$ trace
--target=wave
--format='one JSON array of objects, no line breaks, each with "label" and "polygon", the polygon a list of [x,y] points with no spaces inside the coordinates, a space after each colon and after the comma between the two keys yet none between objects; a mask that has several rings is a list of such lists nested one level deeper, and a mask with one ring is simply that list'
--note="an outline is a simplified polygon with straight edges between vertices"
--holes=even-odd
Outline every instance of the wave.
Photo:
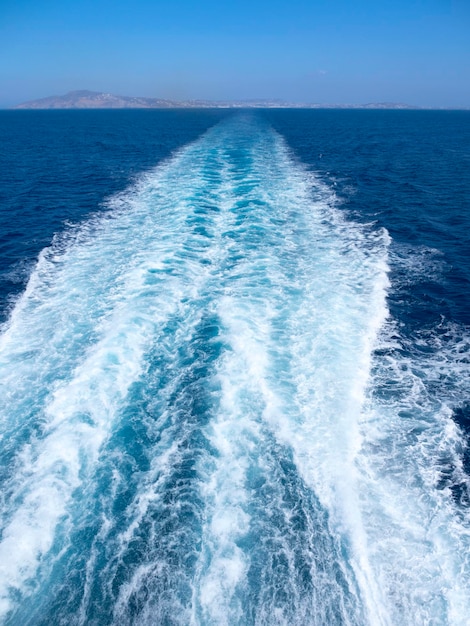
[{"label": "wave", "polygon": [[2,434],[2,488],[0,562],[0,613],[7,624],[347,624],[462,624],[467,611],[467,521],[444,477],[460,475],[462,432],[451,415],[455,397],[444,397],[423,380],[436,375],[436,362],[407,347],[387,309],[391,242],[387,231],[346,219],[331,188],[297,162],[280,135],[254,117],[241,116],[214,127],[110,201],[107,214],[70,229],[44,251],[0,338]]}]

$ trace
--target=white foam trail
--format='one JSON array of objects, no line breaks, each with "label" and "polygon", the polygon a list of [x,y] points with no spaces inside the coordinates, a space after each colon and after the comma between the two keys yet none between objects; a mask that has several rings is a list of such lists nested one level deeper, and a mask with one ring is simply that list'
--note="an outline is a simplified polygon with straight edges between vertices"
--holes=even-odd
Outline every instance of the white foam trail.
[{"label": "white foam trail", "polygon": [[[297,400],[300,418],[293,431],[287,432],[279,425],[281,435],[291,442],[298,467],[330,514],[333,525],[348,538],[350,546],[350,559],[362,596],[361,602],[368,610],[370,624],[390,624],[386,603],[370,562],[370,549],[364,527],[358,476],[355,460],[360,443],[358,427],[371,365],[371,355],[378,332],[386,317],[385,295],[388,284],[386,258],[387,237],[379,233],[375,242],[367,240],[360,230],[346,224],[336,223],[340,240],[330,251],[327,265],[322,264],[320,271],[324,288],[315,280],[307,281],[305,298],[293,326],[292,342],[293,346],[294,374],[298,391]],[[369,256],[366,251],[369,244],[376,245],[375,254]],[[321,297],[321,308],[317,303]]]},{"label": "white foam trail", "polygon": [[[217,184],[212,183],[199,201],[194,201],[195,207],[204,206],[210,201],[216,203],[217,209],[211,225],[211,246],[203,254],[209,261],[201,273],[200,264],[200,251],[194,248],[197,242],[188,240],[184,252],[185,264],[182,268],[186,274],[194,269],[192,297],[180,298],[179,325],[174,334],[160,337],[156,345],[158,353],[164,354],[165,370],[172,373],[169,383],[159,389],[158,403],[162,411],[149,430],[161,433],[158,444],[149,454],[152,458],[151,469],[143,479],[136,497],[126,510],[127,526],[112,541],[117,543],[112,562],[107,564],[102,574],[103,583],[112,596],[111,583],[118,567],[126,557],[129,547],[139,534],[142,525],[150,522],[153,528],[145,562],[135,569],[128,581],[123,584],[117,595],[113,612],[115,623],[126,623],[135,621],[128,608],[134,598],[138,598],[142,588],[154,589],[154,594],[143,607],[139,622],[145,624],[158,619],[164,620],[168,614],[178,615],[179,623],[186,623],[190,618],[190,614],[179,598],[177,588],[187,577],[187,573],[180,571],[173,573],[174,563],[166,561],[165,546],[166,538],[161,535],[158,523],[152,522],[156,509],[163,519],[168,513],[168,505],[163,502],[172,474],[183,460],[182,448],[191,426],[185,427],[183,418],[181,422],[171,414],[176,410],[169,399],[177,393],[183,377],[191,372],[179,360],[181,350],[190,345],[201,321],[202,313],[209,314],[210,304],[207,299],[214,277],[227,253],[222,244],[221,233],[230,227],[231,217],[227,215],[228,202],[225,178],[227,165],[223,159],[224,146],[219,145],[217,171],[225,174]],[[89,587],[82,602],[80,623],[86,624],[87,606],[90,592]],[[104,537],[112,530],[112,525],[105,524]],[[175,502],[172,515],[177,515],[179,504]],[[90,563],[89,580],[93,575],[93,565]],[[209,220],[206,216],[204,228],[206,233]],[[168,538],[170,543],[176,539]]]},{"label": "white foam trail", "polygon": [[[374,375],[375,388],[382,389],[382,394],[368,399],[361,422],[362,446],[357,458],[366,528],[373,548],[376,577],[388,596],[394,623],[412,616],[415,624],[448,624],[463,626],[468,619],[470,591],[469,572],[470,522],[467,510],[456,507],[451,488],[440,485],[448,467],[453,468],[450,484],[458,485],[468,480],[462,470],[463,436],[452,418],[451,407],[459,404],[462,391],[469,388],[469,374],[454,352],[457,341],[443,342],[438,351],[430,350],[410,356],[404,356],[410,348],[402,339],[398,345],[396,330],[392,324],[382,339],[382,357],[376,364]],[[430,388],[438,383],[434,393]]]},{"label": "white foam trail", "polygon": [[[357,603],[365,606],[370,624],[390,624],[415,619],[422,623],[443,615],[439,587],[445,581],[449,623],[459,624],[465,608],[465,586],[451,582],[459,567],[469,568],[456,558],[449,533],[436,536],[433,551],[429,552],[429,535],[423,534],[417,521],[421,515],[433,513],[423,495],[435,489],[429,479],[424,490],[406,492],[403,481],[415,481],[422,471],[403,467],[401,484],[395,484],[394,524],[384,512],[391,502],[385,471],[372,471],[378,453],[368,443],[369,413],[368,386],[372,353],[380,329],[386,319],[387,259],[388,236],[384,233],[369,233],[367,228],[345,222],[332,207],[335,198],[316,180],[312,188],[305,173],[291,164],[283,147],[278,145],[276,157],[268,162],[258,153],[254,162],[261,166],[245,184],[252,189],[244,199],[259,207],[260,196],[270,213],[257,210],[257,228],[269,232],[273,215],[283,223],[282,242],[271,238],[268,246],[247,250],[233,272],[228,271],[224,297],[219,306],[219,314],[227,330],[233,356],[221,373],[225,413],[235,414],[240,434],[234,440],[244,444],[229,451],[243,466],[249,451],[248,439],[260,440],[256,424],[260,412],[278,438],[292,449],[298,469],[329,512],[332,531],[347,538],[354,575],[359,587]],[[219,598],[206,596],[201,601],[211,618],[238,620],[235,608]],[[462,438],[448,418],[447,427],[435,430],[457,446]],[[410,563],[399,559],[395,550],[405,541],[418,566],[410,569]],[[413,517],[409,510],[417,496],[424,503],[412,533]],[[382,559],[384,522],[391,533],[388,559]],[[226,451],[225,437],[221,431],[214,441],[224,459]],[[237,542],[237,533],[227,525],[223,543]],[[237,490],[240,510],[246,509],[241,478]],[[244,584],[240,576],[227,596],[231,599]],[[466,529],[459,524],[455,534],[465,545]],[[456,524],[453,510],[449,512],[446,523],[452,528]],[[420,567],[431,576],[420,585]],[[294,397],[295,411],[288,403],[292,396],[292,385],[296,390]],[[272,155],[272,146],[259,152]],[[390,415],[379,417],[390,425]],[[439,598],[430,604],[430,595]],[[348,580],[354,594],[354,581]],[[234,462],[227,457],[228,468]]]},{"label": "white foam trail", "polygon": [[[367,237],[365,230],[344,222],[331,206],[335,198],[315,180],[312,186],[306,173],[292,164],[280,139],[271,137],[269,147],[258,146],[252,176],[252,191],[246,199],[258,207],[260,196],[266,211],[256,208],[257,228],[268,233],[266,245],[250,249],[227,278],[224,298],[218,308],[233,355],[221,371],[224,415],[238,429],[228,456],[223,427],[213,442],[221,452],[222,463],[230,468],[237,457],[240,469],[251,452],[249,442],[259,440],[259,418],[267,423],[280,441],[289,446],[301,475],[320,497],[322,503],[330,513],[334,532],[346,535],[351,544],[353,562],[362,597],[357,599],[368,607],[370,622],[376,624],[388,624],[387,612],[380,590],[375,584],[368,557],[369,553],[361,517],[354,461],[358,440],[357,427],[369,373],[373,343],[387,312],[385,305],[387,236],[381,233]],[[238,614],[230,611],[228,602],[235,591],[225,595],[220,592],[217,601],[211,597],[202,598],[214,623],[238,623]],[[283,227],[278,239],[272,235],[272,219],[278,219]],[[238,535],[230,527],[222,542],[236,541]],[[242,499],[238,506],[244,508],[241,480],[236,492]],[[233,495],[235,488],[229,481],[223,491]],[[295,409],[291,406],[293,385],[298,391],[294,397]],[[282,609],[275,623],[284,623]],[[279,370],[279,364],[284,364],[286,371]]]},{"label": "white foam trail", "polygon": [[[201,566],[195,591],[194,606],[201,605],[202,622],[226,625],[243,622],[243,608],[240,602],[240,590],[246,587],[247,560],[246,555],[238,545],[238,541],[248,533],[250,524],[249,505],[250,497],[246,487],[249,458],[255,451],[256,445],[260,440],[259,428],[250,403],[244,395],[252,395],[258,380],[249,369],[242,350],[236,350],[226,356],[220,366],[221,403],[218,416],[211,424],[209,435],[212,446],[218,453],[210,477],[202,489],[207,503],[208,522],[204,530],[203,541],[205,548],[202,560],[207,563],[206,567]],[[223,309],[230,310],[233,303],[228,299],[223,299],[219,307],[219,313],[224,318]],[[248,337],[242,321],[236,332],[242,342]],[[198,623],[195,615],[192,622]]]},{"label": "white foam trail", "polygon": [[[146,351],[158,337],[161,327],[183,302],[193,299],[205,277],[199,263],[183,263],[186,241],[193,231],[186,221],[192,211],[191,198],[204,193],[207,154],[196,143],[147,176],[134,188],[112,201],[110,214],[87,224],[43,254],[0,339],[1,412],[7,444],[9,435],[26,427],[25,437],[20,437],[14,470],[7,486],[9,501],[3,509],[3,531],[0,546],[0,610],[4,617],[13,606],[12,593],[31,591],[33,578],[41,562],[53,546],[57,527],[68,514],[74,492],[91,476],[102,446],[125,402],[130,387],[141,375]],[[27,432],[30,423],[34,436]],[[207,254],[202,248],[199,259]]]},{"label": "white foam trail", "polygon": [[[74,524],[84,523],[82,507],[96,496],[96,467],[114,472],[112,491],[101,507],[102,520],[91,546],[75,621],[83,625],[100,619],[94,590],[98,578],[107,620],[120,625],[162,622],[201,624],[396,626],[404,624],[463,626],[469,611],[469,520],[453,501],[452,485],[442,485],[442,475],[463,481],[462,434],[450,416],[460,384],[469,389],[465,367],[448,372],[458,359],[449,347],[456,339],[430,349],[431,338],[422,336],[423,350],[407,344],[389,319],[385,331],[390,239],[386,232],[345,220],[330,189],[295,162],[279,135],[252,120],[243,119],[215,128],[110,203],[110,213],[75,229],[43,254],[0,339],[0,405],[4,448],[10,460],[5,485],[0,548],[0,615],[4,618],[47,583],[48,573],[69,547]],[[154,393],[151,415],[139,412],[149,435],[149,467],[141,472],[120,519],[113,519],[114,500],[128,477],[116,458],[105,452],[125,410],[133,409],[132,390],[137,383]],[[217,324],[217,339],[197,338],[206,316]],[[194,408],[194,395],[205,393],[204,409]],[[101,548],[106,545],[106,561],[98,572]],[[468,354],[465,336],[456,349]],[[131,552],[137,543],[142,555],[137,561]]]}]

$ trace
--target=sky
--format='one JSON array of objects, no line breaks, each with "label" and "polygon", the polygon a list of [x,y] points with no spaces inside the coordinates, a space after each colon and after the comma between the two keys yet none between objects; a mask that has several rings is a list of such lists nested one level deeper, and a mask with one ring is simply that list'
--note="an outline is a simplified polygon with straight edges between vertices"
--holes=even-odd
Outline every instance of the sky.
[{"label": "sky", "polygon": [[109,92],[120,95],[183,99],[237,100],[244,99],[278,99],[291,102],[354,104],[373,102],[400,102],[419,106],[442,107],[470,107],[470,0],[132,0],[0,0],[0,107],[8,107],[21,102],[80,89]]}]

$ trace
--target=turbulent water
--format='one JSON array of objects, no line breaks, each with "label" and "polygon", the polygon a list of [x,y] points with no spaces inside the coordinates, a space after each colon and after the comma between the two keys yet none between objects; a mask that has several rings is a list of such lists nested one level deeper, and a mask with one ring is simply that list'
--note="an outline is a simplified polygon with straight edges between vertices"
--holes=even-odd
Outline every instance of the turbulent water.
[{"label": "turbulent water", "polygon": [[[281,134],[260,117],[241,115],[221,121],[108,199],[105,210],[61,231],[40,254],[22,294],[16,298],[0,337],[1,472],[0,619],[7,625],[249,625],[381,626],[467,624],[470,613],[470,529],[465,400],[469,391],[469,340],[465,325],[442,319],[439,327],[408,332],[390,309],[405,285],[424,270],[404,246],[396,245],[383,225],[343,213],[333,183],[299,163]],[[419,257],[421,263],[438,263],[435,250]]]}]

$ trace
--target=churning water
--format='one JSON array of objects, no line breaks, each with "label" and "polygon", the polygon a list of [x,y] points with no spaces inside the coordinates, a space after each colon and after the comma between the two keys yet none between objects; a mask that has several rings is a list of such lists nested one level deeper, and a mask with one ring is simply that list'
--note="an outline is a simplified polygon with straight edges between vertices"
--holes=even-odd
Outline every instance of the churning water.
[{"label": "churning water", "polygon": [[16,300],[0,337],[1,474],[0,615],[4,624],[269,625],[466,625],[470,611],[470,533],[465,399],[469,392],[469,338],[465,325],[444,318],[435,328],[409,328],[388,309],[418,277],[444,263],[434,248],[409,249],[394,240],[381,223],[344,214],[333,182],[301,165],[279,133],[262,118],[240,115],[217,124],[107,200],[106,210],[62,230],[40,254],[22,294]]}]

